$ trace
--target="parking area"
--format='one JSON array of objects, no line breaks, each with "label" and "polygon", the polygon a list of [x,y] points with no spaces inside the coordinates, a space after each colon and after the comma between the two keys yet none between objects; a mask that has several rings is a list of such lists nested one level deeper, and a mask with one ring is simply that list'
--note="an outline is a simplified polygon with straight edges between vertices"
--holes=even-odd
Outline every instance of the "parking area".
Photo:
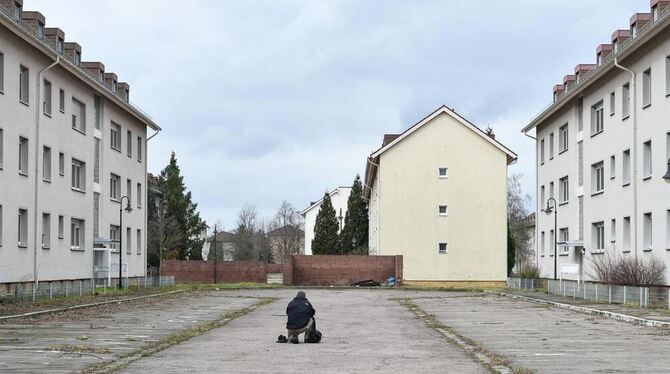
[{"label": "parking area", "polygon": [[[30,324],[24,322],[0,325],[0,372],[36,371],[43,372],[76,372],[95,364],[112,363],[104,368],[129,373],[203,372],[278,373],[301,371],[334,373],[405,372],[438,373],[479,373],[497,370],[515,369],[536,372],[667,372],[670,362],[666,352],[670,349],[669,329],[645,327],[565,310],[531,302],[482,293],[364,289],[314,289],[305,291],[316,309],[318,328],[325,334],[320,344],[275,344],[278,334],[285,334],[285,307],[297,290],[291,288],[270,290],[208,291],[193,292],[144,303],[131,304],[93,314],[89,312],[80,318],[55,317]],[[258,308],[234,315],[225,325],[207,330],[187,340],[147,352],[141,349],[183,331],[254,305]],[[87,345],[101,350],[86,352],[71,352],[49,349],[60,345]],[[273,298],[271,303],[259,304],[265,298]]]}]

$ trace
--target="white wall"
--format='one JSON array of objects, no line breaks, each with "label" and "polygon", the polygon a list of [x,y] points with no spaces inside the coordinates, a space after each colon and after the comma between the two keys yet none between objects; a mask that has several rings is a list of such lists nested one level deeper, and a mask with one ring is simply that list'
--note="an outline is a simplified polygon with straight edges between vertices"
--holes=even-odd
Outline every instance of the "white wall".
[{"label": "white wall", "polygon": [[[321,204],[321,200],[309,209],[302,212],[305,219],[305,255],[312,255],[311,243],[314,238],[314,228],[316,220]],[[342,225],[344,225],[344,217],[346,217],[348,199],[351,192],[351,187],[339,187],[330,193],[331,201],[337,217],[342,216]]]}]

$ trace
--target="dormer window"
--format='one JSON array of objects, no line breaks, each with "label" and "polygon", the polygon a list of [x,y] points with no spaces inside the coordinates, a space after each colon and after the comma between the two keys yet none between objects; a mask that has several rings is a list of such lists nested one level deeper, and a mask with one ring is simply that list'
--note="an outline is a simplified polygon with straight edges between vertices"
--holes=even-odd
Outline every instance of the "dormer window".
[{"label": "dormer window", "polygon": [[74,62],[76,65],[80,65],[81,61],[81,53],[77,51],[75,51],[74,56]]},{"label": "dormer window", "polygon": [[637,36],[637,28],[638,30],[637,24],[636,24],[631,27],[631,34],[632,38],[638,37]]},{"label": "dormer window", "polygon": [[613,52],[616,53],[618,52],[618,41],[614,41],[613,44]]},{"label": "dormer window", "polygon": [[43,39],[44,35],[44,30],[45,26],[42,22],[38,22],[37,29],[37,34],[38,38]]},{"label": "dormer window", "polygon": [[19,21],[22,20],[22,5],[20,4],[21,3],[15,2],[14,12],[14,16],[15,20]]},{"label": "dormer window", "polygon": [[602,58],[601,54],[598,54],[597,57],[597,66],[600,66],[602,62]]},{"label": "dormer window", "polygon": [[117,83],[118,82],[114,81],[112,83],[112,91],[115,92],[117,91]]},{"label": "dormer window", "polygon": [[57,40],[57,46],[56,46],[58,54],[59,53],[63,53],[64,49],[64,41],[62,38],[58,37]]},{"label": "dormer window", "polygon": [[658,20],[659,14],[659,7],[657,6],[655,6],[652,11],[653,15],[653,21],[654,21]]}]

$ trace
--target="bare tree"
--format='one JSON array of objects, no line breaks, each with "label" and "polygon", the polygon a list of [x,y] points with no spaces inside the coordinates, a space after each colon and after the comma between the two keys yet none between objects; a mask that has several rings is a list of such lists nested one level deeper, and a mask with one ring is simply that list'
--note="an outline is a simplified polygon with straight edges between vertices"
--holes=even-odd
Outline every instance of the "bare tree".
[{"label": "bare tree", "polygon": [[161,204],[156,207],[154,215],[148,223],[148,235],[149,263],[160,268],[160,264],[163,258],[169,258],[176,257],[182,237],[179,230],[179,226],[175,218],[168,214],[165,205]]},{"label": "bare tree", "polygon": [[589,276],[601,282],[609,284],[631,286],[642,286],[644,287],[665,284],[665,278],[664,276],[666,267],[663,260],[655,256],[643,257],[612,255],[607,252],[606,253],[592,257],[590,261],[592,266],[589,272]]},{"label": "bare tree", "polygon": [[293,207],[290,203],[284,200],[278,209],[270,225],[270,241],[272,246],[273,252],[282,266],[282,274],[284,261],[286,256],[300,254],[304,245],[303,221],[301,216]]},{"label": "bare tree", "polygon": [[528,216],[529,212],[527,208],[530,202],[530,196],[522,192],[521,183],[522,174],[518,173],[508,176],[508,196],[507,205],[508,223],[510,230],[511,238],[514,242],[515,251],[514,256],[517,269],[526,264],[534,252],[534,248],[529,243],[532,234],[525,226],[525,220]]},{"label": "bare tree", "polygon": [[255,207],[246,204],[238,214],[237,227],[234,232],[235,235],[233,240],[234,244],[234,252],[233,256],[234,260],[242,261],[243,260],[258,260],[259,257],[257,248],[255,244],[255,238],[257,227],[257,212]]}]

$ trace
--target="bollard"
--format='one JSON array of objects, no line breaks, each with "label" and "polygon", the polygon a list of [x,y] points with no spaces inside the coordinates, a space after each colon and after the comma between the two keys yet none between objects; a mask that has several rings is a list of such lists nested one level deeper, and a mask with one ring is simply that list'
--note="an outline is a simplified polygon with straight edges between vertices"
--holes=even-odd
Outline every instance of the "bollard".
[{"label": "bollard", "polygon": [[53,283],[49,282],[49,298],[52,299],[53,297],[53,293],[52,284]]},{"label": "bollard", "polygon": [[534,284],[534,279],[531,279],[531,289],[533,290],[535,289]]},{"label": "bollard", "polygon": [[623,304],[626,304],[626,292],[627,290],[626,286],[623,286]]},{"label": "bollard", "polygon": [[612,285],[608,285],[608,295],[609,293],[608,300],[608,304],[611,304],[612,295],[611,286]]},{"label": "bollard", "polygon": [[640,297],[639,303],[639,307],[642,308],[643,306],[643,300],[644,292],[644,288],[640,287],[639,288],[639,299]]},{"label": "bollard", "polygon": [[596,282],[595,287],[595,300],[597,303],[598,299],[598,285]]},{"label": "bollard", "polygon": [[67,299],[68,295],[68,285],[69,281],[66,281],[65,284],[65,296]]}]

